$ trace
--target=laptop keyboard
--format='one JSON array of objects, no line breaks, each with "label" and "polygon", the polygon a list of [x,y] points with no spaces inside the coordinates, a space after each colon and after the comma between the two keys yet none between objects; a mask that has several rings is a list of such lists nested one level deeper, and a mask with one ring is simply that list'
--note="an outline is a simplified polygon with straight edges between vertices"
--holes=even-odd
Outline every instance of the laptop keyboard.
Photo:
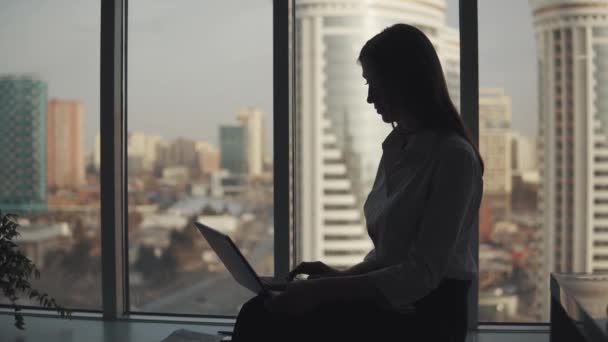
[{"label": "laptop keyboard", "polygon": [[272,277],[260,277],[260,279],[269,289],[274,290],[284,290],[289,282],[285,279]]}]

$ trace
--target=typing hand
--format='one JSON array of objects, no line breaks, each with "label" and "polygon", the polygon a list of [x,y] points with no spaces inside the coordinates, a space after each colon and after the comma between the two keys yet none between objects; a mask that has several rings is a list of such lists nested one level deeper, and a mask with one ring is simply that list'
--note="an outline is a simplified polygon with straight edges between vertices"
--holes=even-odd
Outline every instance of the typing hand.
[{"label": "typing hand", "polygon": [[314,262],[302,262],[297,266],[289,273],[288,280],[289,281],[293,280],[297,275],[301,274],[305,274],[309,275],[308,279],[316,279],[326,277],[339,275],[341,272],[327,265],[320,261],[316,261]]}]

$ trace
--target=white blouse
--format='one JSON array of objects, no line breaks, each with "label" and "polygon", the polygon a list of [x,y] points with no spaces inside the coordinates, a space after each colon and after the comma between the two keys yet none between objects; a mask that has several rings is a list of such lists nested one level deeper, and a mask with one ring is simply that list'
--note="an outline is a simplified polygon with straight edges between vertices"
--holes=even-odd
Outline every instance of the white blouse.
[{"label": "white blouse", "polygon": [[368,273],[376,286],[395,310],[407,310],[412,302],[423,297],[437,287],[443,278],[472,280],[477,272],[476,262],[473,256],[475,225],[483,189],[482,173],[479,161],[473,148],[465,139],[453,133],[447,135],[429,130],[406,136],[398,130],[393,130],[382,143],[383,153],[373,187],[364,205],[364,211],[369,235],[375,247],[365,258],[364,263],[373,263],[375,271]]}]

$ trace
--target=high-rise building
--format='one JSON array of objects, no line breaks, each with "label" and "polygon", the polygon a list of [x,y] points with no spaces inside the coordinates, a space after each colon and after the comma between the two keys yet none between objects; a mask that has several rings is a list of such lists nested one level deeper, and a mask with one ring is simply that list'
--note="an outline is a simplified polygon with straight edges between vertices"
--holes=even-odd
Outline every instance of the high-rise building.
[{"label": "high-rise building", "polygon": [[511,114],[511,98],[505,94],[503,89],[497,88],[480,88],[479,93],[479,149],[485,163],[484,180],[484,201],[491,207],[494,218],[505,219],[510,216],[512,183],[511,150],[512,145]]},{"label": "high-rise building", "polygon": [[[403,22],[414,25],[426,33],[437,49],[455,104],[459,103],[459,40],[457,31],[446,26],[446,3],[442,0],[408,1],[379,0],[371,1],[349,0],[298,0],[296,4],[295,28],[296,32],[295,47],[296,113],[293,125],[297,128],[293,145],[296,150],[294,156],[296,208],[294,208],[297,231],[302,235],[296,237],[300,260],[320,259],[342,266],[361,261],[370,246],[362,213],[363,202],[371,188],[382,152],[381,143],[392,128],[385,124],[366,101],[367,91],[360,66],[356,62],[360,50],[366,41],[390,25]],[[342,204],[336,204],[330,196],[341,196]],[[340,176],[328,174],[342,169]]]},{"label": "high-rise building", "polygon": [[194,178],[199,177],[200,175],[198,155],[196,148],[196,141],[185,138],[178,138],[170,142],[165,142],[159,139],[155,143],[157,154],[157,165],[162,168],[169,167],[186,167],[189,171],[189,175]]},{"label": "high-rise building", "polygon": [[46,141],[47,87],[46,83],[33,77],[22,76],[0,76],[0,209],[4,212],[17,212],[33,210],[44,210],[46,206],[47,193],[46,170]]},{"label": "high-rise building", "polygon": [[[307,143],[319,153],[318,171],[314,173],[303,170],[300,180],[303,185],[297,190],[298,198],[302,201],[318,196],[315,200],[307,205],[300,205],[303,211],[297,212],[299,221],[308,224],[299,230],[299,235],[296,239],[299,244],[298,252],[300,260],[321,260],[333,267],[344,268],[351,266],[361,261],[363,256],[372,248],[373,244],[367,236],[364,219],[354,192],[353,182],[349,176],[345,153],[337,145],[337,137],[332,131],[331,122],[326,118],[322,118],[318,141],[311,141]],[[310,156],[304,155],[302,159]]]},{"label": "high-rise building", "polygon": [[[538,283],[548,284],[548,272],[577,272],[608,271],[608,175],[608,87],[608,0],[530,0],[533,13],[538,57],[539,121],[539,150],[542,187],[540,202],[545,241],[538,249],[543,255],[544,270]],[[548,315],[548,286],[539,287],[539,305],[546,319]]]},{"label": "high-rise building", "polygon": [[48,103],[47,130],[47,183],[50,188],[77,188],[81,186],[85,183],[85,172],[83,142],[83,122],[84,110],[83,105],[79,101],[55,99],[51,99]]},{"label": "high-rise building", "polygon": [[248,176],[260,176],[263,172],[263,164],[265,155],[264,150],[265,129],[264,126],[264,114],[260,109],[246,107],[240,110],[236,116],[246,130],[247,143]]},{"label": "high-rise building", "polygon": [[243,175],[247,174],[248,167],[247,152],[247,129],[243,126],[220,126],[220,167],[227,170],[232,174],[237,175]]},{"label": "high-rise building", "polygon": [[538,168],[538,157],[535,137],[525,136],[516,132],[512,132],[512,159],[511,165],[514,174],[521,174],[532,171],[536,171]]},{"label": "high-rise building", "polygon": [[[154,135],[150,135],[140,132],[130,132],[128,135],[128,143],[127,154],[130,161],[129,164],[129,172],[152,171],[154,168],[158,159],[158,150],[159,142],[162,140],[160,136]],[[135,164],[131,163],[133,160]]]},{"label": "high-rise building", "polygon": [[197,141],[196,144],[196,149],[198,157],[198,163],[201,175],[208,176],[220,170],[220,153],[216,146],[204,141]]}]

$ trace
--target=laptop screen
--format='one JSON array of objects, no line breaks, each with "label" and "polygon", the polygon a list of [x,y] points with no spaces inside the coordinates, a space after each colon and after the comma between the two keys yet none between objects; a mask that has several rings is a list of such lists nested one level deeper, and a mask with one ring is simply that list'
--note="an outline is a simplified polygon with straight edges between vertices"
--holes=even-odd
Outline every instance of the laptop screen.
[{"label": "laptop screen", "polygon": [[239,250],[230,237],[218,231],[199,222],[194,223],[225,266],[238,283],[257,294],[265,290],[258,276]]}]

